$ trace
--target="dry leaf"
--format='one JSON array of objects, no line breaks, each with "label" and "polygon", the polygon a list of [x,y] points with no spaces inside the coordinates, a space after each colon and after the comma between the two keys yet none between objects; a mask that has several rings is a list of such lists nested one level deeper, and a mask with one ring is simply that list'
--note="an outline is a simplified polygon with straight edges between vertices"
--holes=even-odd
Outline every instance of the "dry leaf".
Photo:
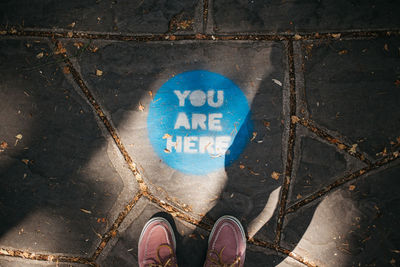
[{"label": "dry leaf", "polygon": [[197,33],[195,37],[197,38],[195,39],[204,39],[206,36],[200,33]]},{"label": "dry leaf", "polygon": [[145,108],[139,101],[139,104],[138,109],[143,112]]},{"label": "dry leaf", "polygon": [[165,148],[164,151],[166,153],[171,153],[171,151],[169,149]]},{"label": "dry leaf", "polygon": [[80,210],[85,213],[89,214],[93,213],[91,211],[81,208]]},{"label": "dry leaf", "polygon": [[294,37],[295,40],[299,40],[303,38],[298,34],[295,34]]},{"label": "dry leaf", "polygon": [[400,86],[400,80],[397,80],[393,83],[397,86]]},{"label": "dry leaf", "polygon": [[117,235],[117,230],[115,230],[111,232],[111,236],[114,237]]},{"label": "dry leaf", "polygon": [[389,52],[388,44],[384,44],[384,50],[388,52]]},{"label": "dry leaf", "polygon": [[240,169],[244,169],[246,167],[242,164],[240,164],[239,167]]},{"label": "dry leaf", "polygon": [[301,193],[300,195],[299,193],[296,197],[296,199],[301,199],[302,197]]},{"label": "dry leaf", "polygon": [[266,127],[270,127],[270,122],[264,121],[263,122],[264,126]]},{"label": "dry leaf", "polygon": [[7,31],[0,31],[0,35],[4,35],[7,34]]},{"label": "dry leaf", "polygon": [[348,53],[348,50],[342,50],[337,53],[340,55],[344,55]]},{"label": "dry leaf", "polygon": [[29,161],[29,159],[22,159],[21,161],[27,165],[28,165]]},{"label": "dry leaf", "polygon": [[355,154],[356,153],[356,149],[358,145],[359,144],[353,144],[351,148],[349,150],[350,155],[351,154]]},{"label": "dry leaf", "polygon": [[99,48],[97,47],[90,47],[89,50],[94,53],[98,51]]},{"label": "dry leaf", "polygon": [[57,45],[57,47],[54,53],[54,54],[58,55],[59,54],[65,54],[67,52],[65,48],[63,46],[61,42],[58,42]]},{"label": "dry leaf", "polygon": [[332,138],[334,139],[329,140],[330,142],[331,143],[336,144],[340,142],[338,139]]},{"label": "dry leaf", "polygon": [[148,91],[149,96],[153,99],[153,95],[152,91]]},{"label": "dry leaf", "polygon": [[259,173],[255,172],[252,170],[250,170],[250,172],[251,174],[256,176],[261,175]]},{"label": "dry leaf", "polygon": [[45,53],[41,52],[37,54],[36,57],[38,59],[39,59],[43,58],[44,54]]},{"label": "dry leaf", "polygon": [[271,175],[271,179],[272,178],[276,180],[278,180],[281,174],[277,172],[273,171]]},{"label": "dry leaf", "polygon": [[393,155],[396,159],[399,155],[399,151],[395,151],[394,153],[393,151]]},{"label": "dry leaf", "polygon": [[2,149],[6,149],[8,146],[8,144],[4,141],[0,143],[0,148]]},{"label": "dry leaf", "polygon": [[63,69],[63,73],[65,74],[69,74],[70,72],[70,70],[68,66],[64,66]]},{"label": "dry leaf", "polygon": [[296,116],[294,114],[292,117],[291,115],[291,120],[292,124],[295,124],[301,120]]},{"label": "dry leaf", "polygon": [[278,85],[282,87],[282,82],[276,79],[272,79],[273,82]]},{"label": "dry leaf", "polygon": [[252,138],[249,140],[252,141],[256,138],[257,134],[257,132],[253,132],[252,134]]},{"label": "dry leaf", "polygon": [[77,23],[73,22],[67,26],[70,26],[68,27],[74,28],[76,24]]},{"label": "dry leaf", "polygon": [[173,137],[169,134],[168,133],[164,134],[165,135],[161,138],[164,139],[170,138]]},{"label": "dry leaf", "polygon": [[346,146],[343,144],[339,144],[337,145],[340,150],[342,150],[346,149]]},{"label": "dry leaf", "polygon": [[73,32],[68,32],[67,35],[70,39],[71,38],[73,37]]},{"label": "dry leaf", "polygon": [[170,35],[169,38],[169,40],[173,41],[176,40],[176,36],[174,35]]},{"label": "dry leaf", "polygon": [[350,185],[349,188],[350,191],[353,191],[355,189],[355,185]]},{"label": "dry leaf", "polygon": [[96,75],[98,76],[102,76],[103,75],[103,71],[102,71],[98,69],[96,69]]},{"label": "dry leaf", "polygon": [[15,137],[20,140],[23,138],[22,134],[17,134]]},{"label": "dry leaf", "polygon": [[84,45],[82,42],[75,42],[73,45],[78,49],[82,48]]},{"label": "dry leaf", "polygon": [[331,34],[332,37],[335,38],[340,38],[341,36],[341,34],[339,33],[335,34]]}]

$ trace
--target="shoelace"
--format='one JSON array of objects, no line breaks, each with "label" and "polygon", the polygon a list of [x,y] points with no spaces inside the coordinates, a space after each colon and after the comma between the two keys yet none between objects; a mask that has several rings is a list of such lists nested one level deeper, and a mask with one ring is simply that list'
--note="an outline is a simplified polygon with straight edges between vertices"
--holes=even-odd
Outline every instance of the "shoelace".
[{"label": "shoelace", "polygon": [[[150,263],[145,266],[148,267],[177,267],[176,261],[175,261],[173,249],[167,244],[162,244],[164,245],[160,245],[157,249],[156,259],[152,259],[156,262],[154,263]],[[165,262],[162,261],[160,255],[160,250],[163,246],[169,249],[170,253],[169,259],[168,257]]]},{"label": "shoelace", "polygon": [[[222,254],[224,249],[223,247],[219,253],[218,252],[214,250],[210,250],[209,255],[208,253],[207,259],[212,263],[211,267],[231,267],[240,266],[240,256],[236,257],[234,261],[231,263],[224,263],[222,259]],[[216,255],[217,257],[217,259],[212,258],[211,255]]]}]

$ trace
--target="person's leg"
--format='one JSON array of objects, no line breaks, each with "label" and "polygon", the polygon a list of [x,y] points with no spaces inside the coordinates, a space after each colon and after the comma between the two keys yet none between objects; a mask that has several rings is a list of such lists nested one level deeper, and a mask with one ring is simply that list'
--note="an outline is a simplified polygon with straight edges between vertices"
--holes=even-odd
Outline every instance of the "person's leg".
[{"label": "person's leg", "polygon": [[176,247],[175,235],[171,226],[167,220],[161,217],[156,217],[149,220],[144,227],[140,236],[138,248],[138,259],[140,267],[147,267],[158,266],[173,267],[177,266],[176,255],[175,253]]},{"label": "person's leg", "polygon": [[213,228],[210,235],[208,245],[208,249],[205,264],[204,262],[204,267],[219,266],[234,266],[241,267],[244,265],[246,245],[246,239],[244,229],[239,220],[232,216],[226,215],[218,219]]}]

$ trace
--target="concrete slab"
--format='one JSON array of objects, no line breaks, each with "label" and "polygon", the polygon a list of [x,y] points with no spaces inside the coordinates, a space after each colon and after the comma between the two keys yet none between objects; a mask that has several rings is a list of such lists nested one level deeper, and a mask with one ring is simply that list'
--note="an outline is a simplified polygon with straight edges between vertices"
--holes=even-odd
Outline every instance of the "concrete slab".
[{"label": "concrete slab", "polygon": [[399,199],[397,191],[400,169],[398,165],[358,179],[344,185],[339,189],[331,193],[320,201],[304,207],[286,217],[283,239],[283,244],[297,253],[302,255],[308,260],[319,266],[363,266],[367,265],[388,266],[398,261],[399,257],[397,248],[399,244],[399,235],[395,229],[399,218]]},{"label": "concrete slab", "polygon": [[22,259],[23,258],[9,257],[0,257],[0,266],[5,267],[19,267],[23,266],[30,267],[81,267],[90,266],[88,265],[72,263],[54,262],[39,261]]},{"label": "concrete slab", "polygon": [[400,8],[397,2],[391,0],[377,1],[348,1],[344,0],[336,1],[325,0],[317,1],[298,1],[294,0],[284,1],[275,0],[271,1],[239,1],[213,0],[210,5],[212,7],[207,27],[210,30],[220,33],[263,32],[316,32],[358,30],[372,30],[396,28],[400,25],[400,20],[398,15]]},{"label": "concrete slab", "polygon": [[306,96],[310,118],[328,129],[339,132],[349,143],[368,153],[372,159],[381,158],[388,153],[396,150],[397,138],[400,131],[400,111],[397,106],[400,95],[398,82],[399,76],[399,63],[398,48],[400,40],[396,38],[381,38],[383,39],[345,41],[314,43],[303,43],[304,89],[304,95]]},{"label": "concrete slab", "polygon": [[20,0],[16,1],[2,1],[0,4],[0,25],[4,27],[9,26],[13,26],[26,28],[63,29],[71,31],[79,31],[139,33],[156,33],[177,32],[184,33],[196,31],[201,27],[202,19],[202,5],[201,1],[192,0],[190,1],[99,1],[95,0],[71,1],[36,0],[32,1],[26,0]]},{"label": "concrete slab", "polygon": [[0,129],[2,148],[0,154],[0,212],[2,219],[0,226],[0,247],[15,248],[46,253],[63,253],[86,256],[90,255],[98,245],[99,239],[98,235],[104,233],[108,224],[114,220],[119,211],[111,209],[123,205],[128,191],[134,194],[135,187],[127,182],[123,166],[118,166],[119,161],[115,154],[116,150],[111,141],[103,135],[88,104],[77,94],[52,55],[51,45],[44,40],[33,39],[25,40],[1,39],[0,44],[0,70],[2,74],[0,89],[1,99],[6,100],[0,107],[0,117],[3,125]]}]

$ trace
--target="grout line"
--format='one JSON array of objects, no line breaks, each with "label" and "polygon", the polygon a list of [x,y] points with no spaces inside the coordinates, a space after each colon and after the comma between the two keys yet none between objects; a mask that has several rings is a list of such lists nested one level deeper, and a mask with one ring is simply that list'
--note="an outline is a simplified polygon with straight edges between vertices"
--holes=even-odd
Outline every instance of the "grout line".
[{"label": "grout line", "polygon": [[207,28],[208,16],[208,12],[209,0],[203,0],[203,33],[206,33]]},{"label": "grout line", "polygon": [[334,189],[338,187],[367,173],[374,170],[386,165],[394,161],[398,158],[398,154],[393,154],[383,159],[378,161],[373,164],[361,169],[354,172],[346,176],[339,179],[327,186],[320,190],[305,198],[300,201],[293,204],[286,210],[286,213],[292,213],[294,212],[303,206],[325,195]]},{"label": "grout line", "polygon": [[[21,36],[38,37],[80,39],[91,39],[106,40],[129,41],[146,42],[157,41],[169,41],[167,42],[182,40],[205,40],[238,41],[242,40],[255,41],[275,41],[290,40],[294,41],[307,40],[329,40],[375,38],[380,37],[400,36],[400,29],[387,29],[368,31],[359,31],[355,30],[339,32],[335,31],[323,33],[294,33],[290,32],[252,33],[212,34],[181,34],[173,35],[175,38],[170,38],[172,34],[149,34],[109,33],[82,31],[73,31],[65,29],[40,29],[38,30],[29,28],[25,29],[8,28],[4,30],[0,30],[0,36]],[[208,5],[208,0],[204,0],[204,6]],[[204,11],[203,16],[203,22],[205,17]],[[207,15],[208,17],[208,8]]]},{"label": "grout line", "polygon": [[[143,191],[147,191],[147,186],[144,182],[132,159],[125,148],[115,130],[108,119],[103,112],[101,108],[84,82],[79,73],[74,67],[72,63],[65,53],[62,54],[65,63],[73,77],[75,81],[81,89],[84,94],[89,102],[90,103],[112,137],[123,156],[130,169],[134,175],[136,179],[139,184],[140,189]],[[56,42],[59,43],[59,41]]]},{"label": "grout line", "polygon": [[278,245],[272,243],[254,239],[252,239],[248,240],[248,244],[249,243],[257,246],[271,249],[286,255],[299,262],[309,267],[316,267],[316,265],[315,264],[308,261],[301,256],[295,253],[288,249],[282,247]]},{"label": "grout line", "polygon": [[116,236],[119,227],[128,214],[143,195],[140,191],[139,193],[134,196],[134,197],[128,204],[124,209],[124,210],[119,213],[119,215],[110,228],[103,236],[101,240],[101,242],[99,246],[96,250],[91,258],[91,261],[95,261],[101,253],[109,241],[112,237]]},{"label": "grout line", "polygon": [[281,235],[285,213],[289,188],[291,179],[293,162],[294,154],[294,147],[296,135],[296,123],[291,119],[296,113],[296,101],[295,78],[294,58],[293,46],[293,42],[289,40],[287,47],[287,51],[289,71],[290,98],[289,103],[290,107],[289,128],[289,135],[287,147],[287,155],[286,164],[285,175],[282,188],[279,205],[279,211],[276,230],[276,234],[274,242],[277,246],[280,243]]},{"label": "grout line", "polygon": [[[75,81],[79,86],[95,110],[97,114],[103,122],[105,126],[111,135],[124,158],[139,184],[140,191],[139,195],[148,198],[152,202],[156,204],[168,212],[173,216],[181,219],[185,221],[196,225],[201,226],[207,229],[211,229],[211,226],[201,221],[196,220],[192,218],[177,208],[172,205],[160,200],[156,197],[149,191],[148,187],[145,183],[136,167],[132,159],[126,150],[115,130],[108,119],[104,114],[99,104],[97,103],[92,94],[86,85],[78,72],[74,67],[72,63],[69,59],[65,53],[62,54],[65,63],[69,69]],[[123,212],[128,208],[129,212],[137,201],[135,197],[128,205]],[[101,251],[95,253],[94,258],[97,258]],[[121,215],[122,213],[119,215],[122,216],[122,221],[126,215]],[[172,200],[171,203],[175,204]],[[131,203],[132,201],[132,205],[130,208]],[[103,239],[107,237],[106,235]]]},{"label": "grout line", "polygon": [[3,256],[22,258],[24,259],[31,260],[43,261],[54,262],[58,263],[59,262],[78,263],[92,265],[90,266],[95,266],[98,264],[96,264],[90,259],[85,258],[81,257],[66,256],[56,255],[43,254],[31,252],[20,250],[15,250],[3,248],[0,248],[0,255]]},{"label": "grout line", "polygon": [[343,142],[336,138],[330,135],[321,129],[317,127],[313,121],[309,119],[299,118],[299,123],[318,136],[332,144],[334,144],[341,150],[345,151],[350,155],[358,159],[368,165],[372,165],[372,162],[366,158],[363,154],[356,151],[355,150],[353,151],[351,146],[347,145]]}]

